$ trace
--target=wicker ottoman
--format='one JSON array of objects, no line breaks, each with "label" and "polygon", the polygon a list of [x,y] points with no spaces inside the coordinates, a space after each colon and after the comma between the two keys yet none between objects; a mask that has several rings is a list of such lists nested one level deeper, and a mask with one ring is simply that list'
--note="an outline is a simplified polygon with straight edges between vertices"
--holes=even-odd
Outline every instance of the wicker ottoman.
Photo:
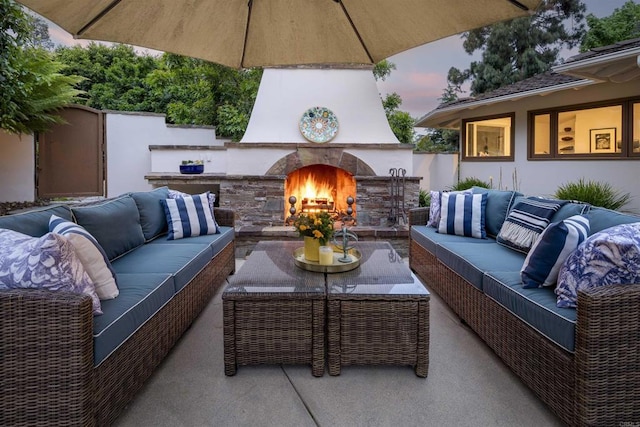
[{"label": "wicker ottoman", "polygon": [[238,365],[263,364],[311,364],[314,377],[324,375],[326,287],[324,275],[303,270],[295,266],[291,255],[300,242],[259,242],[244,264],[234,276],[229,277],[229,283],[223,293],[224,362],[226,375],[235,375]]},{"label": "wicker ottoman", "polygon": [[418,377],[426,377],[428,372],[429,328],[429,293],[387,242],[361,243],[357,245],[363,256],[360,267],[350,272],[327,275],[328,295],[328,359],[330,375],[339,375],[343,365],[371,365],[388,364],[413,366]]}]

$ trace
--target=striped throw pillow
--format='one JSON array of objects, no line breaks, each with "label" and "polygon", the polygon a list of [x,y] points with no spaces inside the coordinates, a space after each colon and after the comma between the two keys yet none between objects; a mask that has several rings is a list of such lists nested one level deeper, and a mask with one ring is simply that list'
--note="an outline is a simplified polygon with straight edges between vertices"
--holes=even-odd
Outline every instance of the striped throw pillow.
[{"label": "striped throw pillow", "polygon": [[443,193],[441,197],[441,216],[438,229],[438,232],[444,234],[451,234],[469,237],[480,238],[486,238],[485,221],[485,214],[487,194],[477,194]]},{"label": "striped throw pillow", "polygon": [[102,247],[90,233],[83,227],[75,223],[66,220],[55,215],[51,215],[49,222],[49,231],[66,237],[73,247],[86,272],[94,283],[96,293],[101,300],[111,299],[115,298],[119,295],[119,291],[116,280],[116,275],[106,254]]},{"label": "striped throw pillow", "polygon": [[546,286],[554,286],[557,281],[560,268],[565,261],[587,237],[590,231],[590,224],[588,219],[581,215],[576,215],[562,221],[550,224],[542,233],[533,245],[525,260],[521,272],[521,277],[524,288],[534,288]]},{"label": "striped throw pillow", "polygon": [[165,211],[169,231],[168,240],[175,240],[187,237],[193,237],[202,235],[215,234],[217,230],[209,204],[209,191],[199,195],[185,196],[181,198],[161,200]]}]

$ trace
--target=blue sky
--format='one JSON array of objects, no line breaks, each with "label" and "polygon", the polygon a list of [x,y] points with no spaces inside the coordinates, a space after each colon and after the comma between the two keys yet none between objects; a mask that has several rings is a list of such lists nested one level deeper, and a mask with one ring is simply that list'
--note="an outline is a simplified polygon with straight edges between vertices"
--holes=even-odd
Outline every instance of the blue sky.
[{"label": "blue sky", "polygon": [[[466,69],[472,61],[478,59],[480,55],[470,56],[463,50],[461,37],[456,35],[409,50],[389,58],[397,67],[386,80],[377,82],[381,95],[396,92],[401,96],[403,103],[400,108],[410,113],[413,117],[418,118],[436,108],[439,103],[438,99],[442,94],[447,85],[446,78],[449,68],[454,66],[460,69]],[[587,7],[587,13],[592,13],[598,17],[609,16],[617,8],[621,7],[627,0],[583,0]],[[70,34],[51,23],[50,28],[50,36],[54,43],[67,45],[78,44],[86,45],[90,41],[74,40]],[[568,51],[563,56],[567,58],[577,53],[577,51]]]}]

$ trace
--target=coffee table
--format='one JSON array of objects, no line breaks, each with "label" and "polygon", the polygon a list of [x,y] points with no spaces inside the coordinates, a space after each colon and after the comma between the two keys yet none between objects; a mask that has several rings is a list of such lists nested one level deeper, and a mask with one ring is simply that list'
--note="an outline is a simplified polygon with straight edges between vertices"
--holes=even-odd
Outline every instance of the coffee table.
[{"label": "coffee table", "polygon": [[[362,255],[359,267],[348,272],[328,274],[308,271],[294,265],[293,252],[303,244],[293,241],[259,242],[238,272],[229,278],[229,283],[223,292],[224,340],[225,375],[235,375],[238,366],[253,364],[311,364],[313,376],[323,376],[324,370],[326,333],[330,375],[338,375],[344,365],[361,365],[396,364],[413,366],[418,376],[426,377],[428,372],[429,326],[429,293],[388,242],[359,242],[355,244]],[[328,304],[328,315],[324,310]]]},{"label": "coffee table", "polygon": [[360,242],[356,245],[362,254],[360,268],[347,272],[327,275],[328,322],[328,362],[330,375],[340,375],[342,365],[380,365],[387,364],[414,366],[416,375],[426,377],[428,373],[429,333],[429,293],[407,266],[388,242]]},{"label": "coffee table", "polygon": [[300,246],[301,242],[259,242],[237,273],[229,278],[229,282],[222,295],[223,305],[223,332],[225,375],[235,375],[238,365],[265,364],[311,364],[314,377],[324,375],[325,355],[325,317],[326,295],[325,279],[323,274],[303,270],[293,265],[292,252]]}]

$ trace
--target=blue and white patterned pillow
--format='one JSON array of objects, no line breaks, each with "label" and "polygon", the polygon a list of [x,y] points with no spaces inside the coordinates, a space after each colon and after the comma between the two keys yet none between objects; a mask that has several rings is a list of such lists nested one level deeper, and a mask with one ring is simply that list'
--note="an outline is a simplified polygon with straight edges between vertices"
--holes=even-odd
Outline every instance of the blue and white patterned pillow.
[{"label": "blue and white patterned pillow", "polygon": [[557,306],[562,308],[571,307],[576,307],[578,290],[614,284],[635,284],[640,283],[640,222],[615,226],[594,234],[585,240],[566,260],[559,271],[558,284],[555,290],[557,297]]},{"label": "blue and white patterned pillow", "polygon": [[542,233],[533,245],[524,262],[521,272],[522,283],[524,288],[534,288],[546,286],[551,286],[556,284],[560,268],[569,255],[586,239],[590,231],[589,221],[585,216],[576,215],[562,221],[550,224]]},{"label": "blue and white patterned pillow", "polygon": [[480,238],[486,238],[485,221],[485,213],[487,197],[487,193],[477,194],[443,193],[441,199],[441,217],[438,229],[438,233],[448,234],[452,234],[469,237]]},{"label": "blue and white patterned pillow", "polygon": [[[426,225],[431,227],[438,228],[439,226],[441,215],[441,200],[442,196],[445,192],[437,191],[430,190],[430,202],[429,217]],[[468,190],[447,192],[447,194],[471,194],[473,190],[469,189]]]},{"label": "blue and white patterned pillow", "polygon": [[[216,198],[216,193],[207,192],[208,202],[211,212],[213,218],[216,226],[216,233],[220,233],[219,225],[215,219],[215,215],[214,206]],[[168,195],[170,199],[177,199],[182,198],[186,196],[191,196],[190,194],[179,191],[178,190],[168,189]]]},{"label": "blue and white patterned pillow", "polygon": [[509,213],[502,226],[496,238],[497,243],[526,254],[540,235],[549,225],[553,216],[567,201],[559,200],[552,200],[535,197],[528,197],[519,201]]},{"label": "blue and white patterned pillow", "polygon": [[217,229],[211,210],[208,203],[208,192],[199,195],[189,196],[173,199],[167,199],[161,201],[165,210],[169,231],[168,240],[174,240],[186,237],[193,237],[202,235],[215,234]]},{"label": "blue and white patterned pillow", "polygon": [[49,221],[49,231],[66,237],[74,247],[77,255],[82,263],[85,270],[93,281],[97,295],[102,300],[116,298],[119,294],[116,279],[116,275],[106,254],[101,246],[89,232],[81,226],[52,214]]},{"label": "blue and white patterned pillow", "polygon": [[53,233],[48,233],[40,237],[32,237],[12,230],[0,229],[0,289],[41,289],[53,291],[66,291],[89,295],[92,300],[94,315],[102,314],[100,302],[90,277],[86,272],[71,243],[63,236]]}]

